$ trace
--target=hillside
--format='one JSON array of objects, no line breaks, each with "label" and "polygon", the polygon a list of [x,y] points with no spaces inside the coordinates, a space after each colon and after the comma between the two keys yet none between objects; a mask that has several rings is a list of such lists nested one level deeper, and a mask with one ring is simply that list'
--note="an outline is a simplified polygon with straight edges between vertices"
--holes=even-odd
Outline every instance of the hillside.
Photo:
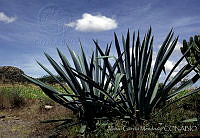
[{"label": "hillside", "polygon": [[10,66],[0,66],[0,84],[5,84],[10,83],[8,84],[19,83],[23,83],[27,81],[23,78],[22,74],[24,74],[24,72],[20,69],[16,67]]}]

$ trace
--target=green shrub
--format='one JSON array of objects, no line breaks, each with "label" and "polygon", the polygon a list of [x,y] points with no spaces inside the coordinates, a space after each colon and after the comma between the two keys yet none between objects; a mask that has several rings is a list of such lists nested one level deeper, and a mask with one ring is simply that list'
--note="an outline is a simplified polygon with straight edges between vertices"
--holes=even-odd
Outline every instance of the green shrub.
[{"label": "green shrub", "polygon": [[[41,81],[42,81],[42,82],[51,84],[52,85],[57,83],[57,81],[50,75],[46,75],[37,79]],[[62,82],[63,81],[61,77],[58,76],[54,76],[57,77],[59,80],[60,81]]]},{"label": "green shrub", "polygon": [[25,104],[25,99],[22,97],[20,95],[18,90],[13,90],[11,91],[0,91],[0,107],[1,109],[8,108],[18,108]]}]

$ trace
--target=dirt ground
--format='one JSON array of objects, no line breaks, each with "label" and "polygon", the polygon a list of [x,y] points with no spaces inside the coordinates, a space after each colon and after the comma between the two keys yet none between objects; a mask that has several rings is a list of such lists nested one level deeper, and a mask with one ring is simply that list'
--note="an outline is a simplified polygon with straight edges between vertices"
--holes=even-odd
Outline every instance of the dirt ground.
[{"label": "dirt ground", "polygon": [[42,105],[37,101],[29,101],[29,103],[24,106],[16,108],[6,109],[0,109],[0,138],[15,137],[48,137],[54,135],[55,135],[54,128],[57,124],[41,124],[40,121],[54,119],[60,119],[68,117],[73,116],[72,112],[57,104],[54,104],[52,109],[45,109],[44,106],[46,105]]},{"label": "dirt ground", "polygon": [[[1,99],[0,101],[0,138],[14,137],[41,137],[58,136],[65,137],[63,136],[72,137],[76,137],[76,134],[74,134],[75,129],[63,130],[62,132],[56,133],[54,127],[59,124],[57,123],[41,124],[40,121],[55,119],[59,119],[74,118],[75,116],[71,111],[67,109],[62,106],[51,101],[43,101],[30,99],[26,99],[21,105],[17,107],[13,107],[9,105],[10,104],[1,106]],[[189,118],[189,119],[200,115],[200,109],[199,105],[200,105],[199,95],[196,95],[176,104],[172,106],[165,112],[152,119],[152,122],[162,122],[170,125],[171,124],[177,126],[188,125],[186,124],[180,124],[181,121]],[[191,124],[198,127],[198,131],[191,132],[187,132],[183,135],[177,132],[177,136],[185,137],[188,136],[200,136],[200,132],[199,130],[200,126],[198,122]],[[129,132],[125,132],[120,136],[125,137],[129,136],[132,137]],[[50,109],[46,109],[44,105],[50,105],[53,107]],[[148,134],[142,132],[142,134],[147,138]],[[157,135],[157,131],[155,134],[151,132],[152,136]],[[141,134],[139,131],[137,135]],[[133,136],[136,135],[134,132]],[[172,136],[171,132],[169,135]],[[1,107],[6,107],[2,109]],[[117,133],[112,133],[115,134]]]}]

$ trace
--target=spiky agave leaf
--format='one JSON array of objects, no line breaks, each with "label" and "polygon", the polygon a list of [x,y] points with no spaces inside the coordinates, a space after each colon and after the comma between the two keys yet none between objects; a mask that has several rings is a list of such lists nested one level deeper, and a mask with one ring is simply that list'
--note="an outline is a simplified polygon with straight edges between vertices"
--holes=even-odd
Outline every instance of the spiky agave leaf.
[{"label": "spiky agave leaf", "polygon": [[[160,49],[156,58],[154,66],[152,68],[153,54],[153,38],[151,35],[151,27],[148,32],[145,36],[141,44],[139,33],[135,41],[135,33],[133,34],[132,51],[132,56],[130,56],[130,35],[128,30],[126,38],[122,37],[123,46],[125,53],[124,60],[122,59],[119,60],[119,69],[116,71],[119,73],[125,73],[126,75],[121,81],[123,85],[122,93],[126,95],[124,96],[126,102],[130,108],[132,113],[136,113],[134,112],[137,111],[137,115],[140,119],[144,117],[147,118],[154,109],[156,107],[161,103],[165,103],[166,100],[170,97],[169,92],[175,85],[196,67],[197,63],[193,66],[187,65],[179,71],[175,77],[170,81],[168,81],[170,76],[176,68],[182,61],[189,50],[187,50],[177,63],[164,81],[164,86],[158,89],[159,79],[163,70],[166,74],[165,69],[165,65],[167,61],[172,53],[178,41],[178,37],[172,41],[173,35],[172,29],[167,36]],[[176,95],[179,91],[187,86],[187,85],[195,83],[199,78],[198,74],[192,80],[177,89],[173,95]],[[115,35],[115,45],[118,55],[118,57],[121,52],[119,43],[116,33]]]},{"label": "spiky agave leaf", "polygon": [[[51,98],[55,101],[68,108],[76,111],[80,112],[80,117],[81,121],[90,127],[96,124],[94,120],[93,124],[87,123],[96,118],[100,118],[105,117],[112,118],[115,116],[124,116],[125,109],[118,102],[114,100],[114,95],[112,91],[112,96],[108,89],[108,84],[112,83],[114,86],[115,76],[111,77],[110,78],[110,74],[114,74],[115,70],[117,67],[117,61],[112,67],[110,62],[107,60],[104,60],[103,64],[99,64],[102,57],[98,58],[98,51],[100,51],[104,58],[108,59],[111,47],[111,43],[106,49],[105,54],[99,47],[94,56],[93,52],[90,63],[88,63],[84,52],[81,46],[81,56],[77,55],[70,49],[69,50],[71,56],[74,63],[74,68],[71,67],[69,62],[59,49],[57,49],[58,54],[62,62],[61,66],[56,63],[52,57],[45,53],[45,55],[50,63],[56,71],[63,79],[68,85],[73,92],[68,92],[64,85],[56,78],[54,78],[61,86],[66,92],[65,94],[58,92],[51,87],[37,80],[27,76],[24,76],[32,82],[41,87],[44,92]],[[38,62],[39,65],[48,73],[52,76],[53,75],[48,69]],[[106,67],[109,67],[110,72],[109,75],[107,74]],[[66,121],[62,124],[65,125]]]},{"label": "spiky agave leaf", "polygon": [[77,106],[72,104],[72,105],[66,103],[73,102],[73,98],[72,98],[69,96],[68,96],[63,99],[61,99],[58,95],[61,93],[59,92],[55,89],[50,86],[47,85],[38,80],[35,79],[23,74],[23,76],[27,79],[40,87],[46,95],[50,97],[51,99],[60,104],[63,105],[63,106],[68,108],[75,112],[79,111],[80,109],[81,108]]},{"label": "spiky agave leaf", "polygon": [[[97,41],[93,40],[96,47],[96,51],[92,53],[90,62],[88,62],[84,51],[81,45],[81,56],[78,55],[70,49],[69,50],[74,65],[74,69],[66,58],[58,48],[57,50],[62,63],[61,68],[46,52],[45,55],[58,74],[59,74],[68,85],[72,91],[70,94],[67,89],[65,94],[58,92],[45,84],[27,76],[24,76],[37,85],[41,87],[44,92],[52,99],[66,107],[80,112],[80,122],[90,128],[95,128],[97,118],[101,119],[105,117],[109,119],[116,118],[120,118],[131,121],[136,120],[148,119],[153,110],[180,92],[180,90],[191,84],[195,83],[199,78],[198,74],[181,86],[173,93],[168,92],[183,78],[193,70],[194,70],[200,61],[197,62],[193,65],[185,65],[170,82],[169,79],[173,72],[181,62],[190,50],[186,50],[184,54],[176,64],[172,70],[167,76],[162,87],[158,87],[159,81],[162,71],[165,73],[165,65],[173,51],[179,38],[177,37],[172,42],[173,34],[172,29],[160,48],[153,67],[152,68],[153,54],[153,42],[154,38],[151,34],[151,27],[141,42],[139,32],[136,40],[134,32],[132,39],[132,46],[131,48],[130,32],[128,31],[126,38],[122,36],[123,51],[121,51],[120,45],[116,34],[114,34],[116,51],[117,49],[117,56],[114,63],[109,60],[110,56],[111,44],[107,46],[104,53]],[[53,75],[49,70],[39,63],[44,70],[51,75]],[[64,88],[66,88],[55,77],[54,79]],[[188,95],[198,92],[196,91],[184,96],[190,96]],[[132,55],[130,50],[132,47]]]}]

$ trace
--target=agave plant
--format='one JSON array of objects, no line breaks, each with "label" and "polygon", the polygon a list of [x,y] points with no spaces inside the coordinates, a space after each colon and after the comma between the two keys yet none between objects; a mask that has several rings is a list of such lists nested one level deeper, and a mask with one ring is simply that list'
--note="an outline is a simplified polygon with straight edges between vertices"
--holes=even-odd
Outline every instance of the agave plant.
[{"label": "agave plant", "polygon": [[[94,51],[89,64],[84,51],[81,45],[81,55],[79,56],[74,53],[69,47],[69,49],[75,68],[72,68],[69,63],[69,62],[58,48],[57,51],[59,55],[63,65],[58,65],[46,52],[45,55],[51,64],[59,75],[68,86],[71,90],[69,91],[63,83],[45,67],[41,63],[37,62],[45,71],[55,79],[58,84],[63,88],[66,93],[63,93],[58,91],[52,87],[47,85],[39,80],[32,78],[26,75],[24,75],[25,78],[39,86],[44,92],[47,95],[56,102],[64,106],[65,107],[70,109],[76,113],[79,113],[79,118],[76,123],[69,119],[59,120],[48,120],[43,122],[52,122],[65,121],[61,124],[66,127],[75,125],[82,124],[84,128],[92,130],[96,129],[96,121],[100,119],[105,119],[105,118],[110,120],[115,117],[120,116],[124,116],[123,111],[123,107],[119,103],[119,102],[115,100],[109,89],[109,84],[115,85],[119,83],[120,79],[120,75],[110,78],[109,75],[115,75],[113,74],[106,74],[106,68],[107,64],[109,64],[106,60],[102,64],[98,56],[98,52],[97,49],[94,55]],[[107,59],[110,52],[111,45],[108,45],[104,55]],[[117,62],[113,65],[113,69],[117,67]],[[117,78],[114,81],[113,78]]]},{"label": "agave plant", "polygon": [[[72,59],[74,63],[74,68],[58,48],[57,50],[62,62],[61,66],[46,53],[45,55],[58,74],[68,85],[71,91],[67,90],[65,85],[58,80],[48,69],[38,62],[41,67],[59,83],[66,93],[62,93],[36,79],[30,77],[24,74],[24,77],[39,86],[43,90],[45,94],[58,103],[74,111],[79,113],[79,119],[73,123],[70,119],[60,120],[65,122],[63,123],[66,127],[78,124],[82,124],[84,128],[92,130],[96,129],[96,124],[97,120],[105,119],[110,120],[114,118],[118,118],[138,123],[142,122],[143,119],[148,119],[153,111],[161,105],[166,106],[165,103],[175,96],[184,88],[190,84],[194,83],[198,80],[199,76],[198,74],[186,83],[177,88],[174,92],[170,92],[171,90],[177,83],[194,69],[200,61],[198,61],[193,65],[187,64],[180,70],[172,80],[169,79],[173,72],[183,59],[190,49],[190,47],[175,65],[164,81],[162,87],[158,87],[162,71],[165,71],[165,64],[175,48],[178,38],[174,39],[171,44],[173,33],[171,30],[163,43],[158,53],[154,66],[152,66],[153,56],[153,38],[151,35],[151,27],[141,43],[139,32],[136,39],[134,32],[132,39],[132,44],[130,44],[130,35],[129,30],[125,39],[123,35],[122,37],[123,51],[122,51],[116,34],[114,34],[115,40],[115,45],[117,52],[117,57],[110,56],[110,52],[112,43],[107,45],[105,52],[101,49],[97,41],[93,41],[96,47],[96,51],[92,53],[90,61],[89,63],[85,53],[81,45],[81,54],[77,55],[69,48]],[[200,90],[200,88],[184,96],[179,98],[180,99],[197,92]],[[110,58],[115,58],[114,62],[110,62]],[[46,121],[49,122],[59,121],[59,120]]]},{"label": "agave plant", "polygon": [[[126,103],[124,107],[130,116],[131,119],[136,114],[136,120],[140,122],[144,119],[148,119],[153,111],[159,106],[166,107],[170,104],[176,101],[166,104],[166,103],[180,92],[189,85],[193,84],[200,78],[199,74],[197,74],[179,87],[172,91],[172,88],[195,68],[200,62],[198,59],[194,64],[188,64],[181,68],[177,74],[170,81],[172,74],[181,62],[191,49],[190,46],[183,54],[183,55],[177,62],[170,72],[167,75],[165,71],[165,65],[167,61],[172,53],[175,47],[178,40],[178,37],[172,40],[174,34],[171,30],[159,50],[156,58],[154,66],[152,66],[153,56],[153,38],[151,35],[151,27],[141,43],[140,38],[139,31],[136,39],[135,34],[133,32],[132,41],[132,45],[130,42],[130,35],[128,30],[126,39],[122,35],[123,50],[125,53],[123,59],[121,56],[121,51],[118,39],[115,33],[115,46],[118,54],[119,66],[117,72],[126,75],[121,79],[122,85],[122,89],[117,93],[126,99],[123,99]],[[166,74],[166,78],[163,82],[163,86],[159,87],[160,79],[162,71]],[[177,101],[194,93],[199,92],[200,88],[199,88],[181,97],[176,100]],[[97,47],[99,47],[96,42]],[[132,49],[132,51],[129,50]]]},{"label": "agave plant", "polygon": [[[200,36],[196,36],[198,35],[195,36],[190,38],[190,41],[188,42],[185,40],[183,40],[183,47],[181,48],[181,52],[184,53],[188,50],[186,49],[189,49],[189,47],[192,47],[189,52],[186,56],[186,59],[189,64],[194,65],[196,61],[197,62],[200,58]],[[200,63],[195,70],[196,72],[200,72]]]}]

